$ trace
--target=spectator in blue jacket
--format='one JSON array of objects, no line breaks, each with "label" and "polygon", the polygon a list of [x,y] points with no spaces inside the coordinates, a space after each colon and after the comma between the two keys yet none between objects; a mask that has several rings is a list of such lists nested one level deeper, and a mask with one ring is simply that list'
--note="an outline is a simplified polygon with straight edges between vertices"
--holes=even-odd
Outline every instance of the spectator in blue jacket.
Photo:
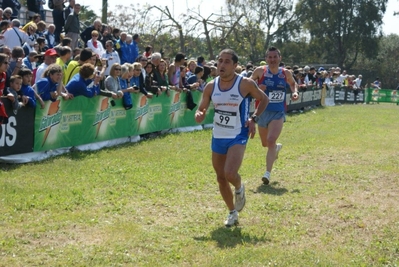
[{"label": "spectator in blue jacket", "polygon": [[20,93],[22,97],[22,102],[23,102],[25,106],[29,106],[33,108],[37,107],[36,106],[36,97],[40,101],[42,108],[44,107],[44,103],[42,99],[40,98],[31,86],[32,76],[32,72],[30,69],[23,67],[18,73],[18,75],[22,77],[22,85],[20,91]]},{"label": "spectator in blue jacket", "polygon": [[43,78],[39,79],[36,84],[36,88],[39,94],[43,101],[46,101],[51,100],[52,102],[56,101],[57,98],[60,94],[57,92],[62,92],[63,87],[62,80],[62,71],[61,67],[57,64],[52,64],[48,66],[43,75]]},{"label": "spectator in blue jacket", "polygon": [[46,45],[48,49],[53,48],[54,48],[56,44],[55,42],[56,40],[54,32],[55,32],[55,26],[54,24],[50,24],[47,29],[47,30],[44,34],[44,36],[46,40]]},{"label": "spectator in blue jacket", "polygon": [[99,84],[101,77],[100,73],[95,73],[95,68],[93,64],[89,63],[85,63],[80,67],[79,72],[70,80],[66,86],[66,88],[70,94],[72,94],[74,97],[79,96],[84,96],[90,98],[100,94],[100,89]]},{"label": "spectator in blue jacket", "polygon": [[36,64],[37,64],[39,57],[38,59],[39,54],[35,51],[31,51],[25,58],[23,58],[22,62],[23,66],[24,66],[32,71],[36,68]]},{"label": "spectator in blue jacket", "polygon": [[138,34],[134,34],[133,37],[132,47],[133,49],[132,53],[133,55],[132,54],[133,61],[128,63],[133,63],[139,55],[139,45],[138,45],[140,41],[140,38]]},{"label": "spectator in blue jacket", "polygon": [[126,51],[122,52],[127,54],[126,55],[127,62],[124,63],[134,64],[133,63],[135,62],[136,56],[135,58],[133,39],[132,40],[132,35],[128,34],[126,38],[126,42],[127,46]]},{"label": "spectator in blue jacket", "polygon": [[128,56],[129,52],[129,48],[126,41],[127,39],[127,34],[126,32],[122,32],[120,36],[120,38],[117,42],[116,49],[117,47],[117,52],[119,53],[120,61],[121,59],[121,64],[128,63],[129,58]]}]

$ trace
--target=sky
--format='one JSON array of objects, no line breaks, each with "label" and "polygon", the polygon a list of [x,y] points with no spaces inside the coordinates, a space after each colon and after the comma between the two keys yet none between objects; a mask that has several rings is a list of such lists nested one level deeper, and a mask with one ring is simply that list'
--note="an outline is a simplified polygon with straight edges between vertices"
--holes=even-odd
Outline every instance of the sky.
[{"label": "sky", "polygon": [[[147,4],[155,5],[161,7],[165,6],[165,1],[171,12],[175,11],[175,16],[185,12],[188,8],[200,11],[200,14],[204,17],[211,14],[212,12],[217,13],[224,4],[224,1],[216,0],[199,0],[194,1],[190,0],[166,0],[141,0],[141,4],[149,3]],[[399,15],[394,16],[394,11],[399,12],[399,0],[388,0],[387,10],[384,16],[383,21],[383,30],[384,34],[388,35],[393,33],[395,34],[399,34],[399,27],[397,26],[399,22]],[[98,14],[101,15],[102,0],[76,0],[77,3],[88,6],[92,9]],[[111,4],[113,1],[108,0],[109,5],[108,9],[111,10],[113,9]]]}]

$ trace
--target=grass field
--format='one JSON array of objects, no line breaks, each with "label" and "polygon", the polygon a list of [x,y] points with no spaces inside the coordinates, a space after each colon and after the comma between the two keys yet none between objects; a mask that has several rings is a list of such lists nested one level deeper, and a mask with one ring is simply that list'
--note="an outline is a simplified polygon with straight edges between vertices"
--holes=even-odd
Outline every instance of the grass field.
[{"label": "grass field", "polygon": [[155,139],[94,152],[76,152],[37,163],[18,165],[0,165],[0,266],[399,266],[399,106],[391,104],[347,105],[315,109],[302,114],[289,115],[279,142],[285,145],[274,167],[271,184],[264,187],[260,179],[265,167],[265,149],[261,147],[259,137],[250,140],[240,172],[246,185],[247,205],[240,215],[240,226],[227,229],[222,225],[228,212],[219,194],[210,157],[211,130],[188,133],[166,135]]}]

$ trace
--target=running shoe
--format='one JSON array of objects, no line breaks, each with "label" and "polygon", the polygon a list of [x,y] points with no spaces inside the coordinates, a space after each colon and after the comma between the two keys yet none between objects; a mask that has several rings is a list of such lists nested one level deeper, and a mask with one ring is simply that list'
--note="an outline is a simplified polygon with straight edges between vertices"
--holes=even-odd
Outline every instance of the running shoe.
[{"label": "running shoe", "polygon": [[268,185],[270,181],[270,172],[266,171],[262,178],[263,183],[266,185]]},{"label": "running shoe", "polygon": [[238,225],[238,213],[235,209],[234,211],[231,211],[228,215],[227,220],[226,218],[225,225],[226,227],[230,227],[234,225]]}]

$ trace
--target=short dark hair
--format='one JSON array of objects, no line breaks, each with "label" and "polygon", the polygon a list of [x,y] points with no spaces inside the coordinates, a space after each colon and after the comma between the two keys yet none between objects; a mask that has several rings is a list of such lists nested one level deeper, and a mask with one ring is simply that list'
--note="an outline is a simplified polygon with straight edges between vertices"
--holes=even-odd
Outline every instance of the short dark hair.
[{"label": "short dark hair", "polygon": [[69,52],[71,55],[72,51],[71,48],[67,46],[62,46],[61,48],[60,46],[59,52],[59,56],[63,56],[68,54]]},{"label": "short dark hair", "polygon": [[80,73],[81,78],[86,79],[90,78],[93,74],[95,69],[94,65],[90,63],[86,63],[82,65],[79,70],[79,75]]},{"label": "short dark hair", "polygon": [[87,48],[83,49],[80,53],[80,60],[84,62],[90,59],[93,55],[93,53],[91,49],[90,48]]},{"label": "short dark hair", "polygon": [[132,39],[135,40],[139,38],[139,34],[134,34]]},{"label": "short dark hair", "polygon": [[210,67],[206,66],[205,65],[203,69],[204,73],[203,71],[203,76],[200,78],[203,80],[207,80],[211,72],[211,71]]},{"label": "short dark hair", "polygon": [[22,79],[23,78],[19,75],[15,75],[11,76],[11,77],[9,81],[11,83],[12,83],[16,80],[18,79]]},{"label": "short dark hair", "polygon": [[43,37],[38,37],[36,40],[36,41],[39,45],[45,43],[46,39]]},{"label": "short dark hair", "polygon": [[200,63],[204,62],[204,60],[205,60],[203,56],[199,56],[197,59],[197,62]]},{"label": "short dark hair", "polygon": [[42,77],[48,77],[53,74],[58,73],[62,73],[62,69],[61,66],[55,63],[50,65],[49,65],[44,72]]},{"label": "short dark hair", "polygon": [[11,52],[12,54],[12,58],[23,58],[24,56],[24,51],[22,47],[18,46],[17,46],[13,48]]},{"label": "short dark hair", "polygon": [[27,75],[32,75],[33,73],[29,68],[23,67],[23,69],[22,67],[18,73],[19,76],[23,77]]},{"label": "short dark hair", "polygon": [[266,56],[267,55],[269,51],[270,52],[276,51],[280,57],[281,55],[281,54],[280,50],[273,46],[272,46],[268,48],[266,52]]},{"label": "short dark hair", "polygon": [[0,54],[0,64],[1,64],[7,60],[9,58],[7,54],[1,53]]},{"label": "short dark hair", "polygon": [[7,26],[8,28],[9,23],[10,22],[6,20],[2,20],[0,23],[0,28]]},{"label": "short dark hair", "polygon": [[67,46],[71,44],[72,43],[72,39],[69,37],[64,37],[62,41],[61,40],[61,45],[63,46]]},{"label": "short dark hair", "polygon": [[222,50],[219,54],[219,58],[220,56],[220,55],[224,54],[228,54],[232,56],[232,59],[234,64],[238,63],[238,56],[235,52],[234,50],[230,49],[226,49]]},{"label": "short dark hair", "polygon": [[178,62],[186,58],[185,54],[184,54],[180,52],[178,53],[177,53],[175,57],[175,61]]},{"label": "short dark hair", "polygon": [[37,13],[32,16],[32,20],[37,20],[35,19],[41,18],[40,14]]},{"label": "short dark hair", "polygon": [[204,68],[200,66],[196,66],[194,73],[195,74],[197,74],[205,70],[204,69]]}]

